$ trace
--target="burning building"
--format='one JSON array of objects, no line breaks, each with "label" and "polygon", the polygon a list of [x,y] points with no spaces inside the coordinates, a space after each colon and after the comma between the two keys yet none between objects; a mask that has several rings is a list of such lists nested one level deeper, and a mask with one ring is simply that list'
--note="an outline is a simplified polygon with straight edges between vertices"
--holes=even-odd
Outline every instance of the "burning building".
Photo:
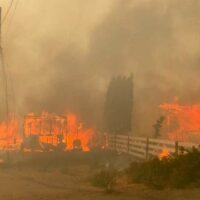
[{"label": "burning building", "polygon": [[193,142],[199,142],[200,140],[200,104],[188,105],[181,105],[177,103],[172,103],[174,104],[164,104],[160,105],[160,107],[164,113],[165,119],[164,127],[164,131],[168,134],[166,134],[169,139],[182,141]]},{"label": "burning building", "polygon": [[22,139],[19,133],[19,122],[17,118],[11,115],[10,115],[8,119],[0,123],[0,150],[8,150],[17,149],[20,145],[22,141]]},{"label": "burning building", "polygon": [[51,150],[57,149],[64,150],[72,150],[77,149],[85,151],[89,151],[90,147],[94,134],[94,130],[86,128],[82,122],[78,122],[76,115],[71,113],[64,116],[57,115],[55,114],[51,114],[47,112],[43,112],[40,116],[32,113],[25,116],[24,121],[24,148],[32,149]]}]

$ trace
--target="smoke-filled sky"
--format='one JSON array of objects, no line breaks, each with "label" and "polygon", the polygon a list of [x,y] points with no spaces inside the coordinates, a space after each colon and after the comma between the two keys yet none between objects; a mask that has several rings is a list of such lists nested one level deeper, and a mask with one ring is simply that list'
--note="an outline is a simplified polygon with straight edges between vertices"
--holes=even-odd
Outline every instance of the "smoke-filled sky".
[{"label": "smoke-filled sky", "polygon": [[[17,8],[13,18],[14,6],[3,27],[3,42],[7,66],[12,77],[15,96],[16,111],[21,116],[27,112],[39,112],[43,110],[60,113],[69,111],[76,112],[86,121],[97,125],[103,109],[104,97],[109,81],[113,76],[134,74],[135,87],[134,96],[134,130],[139,134],[149,134],[153,132],[152,124],[160,117],[158,106],[164,102],[172,102],[176,96],[181,104],[190,104],[199,102],[200,98],[200,11],[200,0],[194,0],[70,0],[19,0]],[[1,0],[0,3],[5,11],[9,4],[9,0]]]}]

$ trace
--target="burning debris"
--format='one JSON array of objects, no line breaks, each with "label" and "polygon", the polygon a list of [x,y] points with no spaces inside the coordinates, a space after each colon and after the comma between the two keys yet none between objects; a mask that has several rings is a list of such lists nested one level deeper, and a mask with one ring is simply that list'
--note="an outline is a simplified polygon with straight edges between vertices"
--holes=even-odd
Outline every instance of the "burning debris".
[{"label": "burning debris", "polygon": [[188,105],[182,105],[175,103],[173,104],[164,104],[160,105],[160,108],[164,111],[165,115],[165,131],[167,132],[167,136],[169,139],[181,141],[197,142],[200,141],[200,104]]}]

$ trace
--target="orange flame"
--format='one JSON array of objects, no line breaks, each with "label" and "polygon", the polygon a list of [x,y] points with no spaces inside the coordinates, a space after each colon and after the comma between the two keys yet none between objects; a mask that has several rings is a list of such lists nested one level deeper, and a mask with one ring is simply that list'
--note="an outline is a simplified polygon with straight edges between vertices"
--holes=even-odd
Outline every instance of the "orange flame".
[{"label": "orange flame", "polygon": [[168,149],[163,149],[159,155],[159,159],[162,160],[164,158],[165,158],[169,157],[170,153]]},{"label": "orange flame", "polygon": [[55,114],[51,114],[47,112],[43,112],[40,116],[38,116],[32,113],[26,116],[25,119],[24,128],[25,136],[32,136],[34,135],[39,137],[39,142],[43,144],[50,144],[54,146],[58,146],[61,143],[65,145],[65,149],[68,150],[72,150],[76,148],[75,145],[78,140],[80,144],[80,148],[84,151],[89,151],[90,149],[90,144],[92,141],[94,135],[94,131],[95,130],[91,129],[84,128],[83,123],[78,123],[76,115],[71,113],[65,116],[59,116]]},{"label": "orange flame", "polygon": [[83,151],[89,151],[90,149],[90,144],[91,144],[94,133],[93,129],[86,129],[84,128],[82,123],[81,123],[78,125],[76,116],[73,114],[68,114],[67,119],[67,123],[68,133],[66,137],[67,143],[67,148],[68,150],[72,150],[74,147],[74,142],[78,140],[81,141],[81,147]]},{"label": "orange flame", "polygon": [[172,104],[164,104],[160,105],[160,107],[165,113],[166,122],[165,123],[165,129],[167,130],[167,134],[170,139],[182,141],[186,141],[195,142],[200,141],[200,104],[190,105],[185,106],[176,103]]},{"label": "orange flame", "polygon": [[19,134],[19,125],[18,121],[15,117],[11,116],[10,115],[9,119],[0,123],[0,149],[2,150],[18,148],[20,145],[22,141],[22,140]]}]

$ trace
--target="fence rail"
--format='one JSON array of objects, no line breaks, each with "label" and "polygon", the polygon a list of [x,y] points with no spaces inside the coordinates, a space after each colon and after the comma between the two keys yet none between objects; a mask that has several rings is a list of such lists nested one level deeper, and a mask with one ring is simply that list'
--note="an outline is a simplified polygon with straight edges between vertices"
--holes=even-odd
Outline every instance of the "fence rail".
[{"label": "fence rail", "polygon": [[136,137],[124,135],[109,135],[108,138],[108,145],[110,149],[119,153],[126,153],[140,159],[146,160],[154,156],[159,156],[164,150],[170,153],[177,153],[177,154],[181,151],[186,151],[191,149],[194,147],[199,149],[200,145],[199,144],[189,143],[174,141],[159,139],[148,138]]}]

